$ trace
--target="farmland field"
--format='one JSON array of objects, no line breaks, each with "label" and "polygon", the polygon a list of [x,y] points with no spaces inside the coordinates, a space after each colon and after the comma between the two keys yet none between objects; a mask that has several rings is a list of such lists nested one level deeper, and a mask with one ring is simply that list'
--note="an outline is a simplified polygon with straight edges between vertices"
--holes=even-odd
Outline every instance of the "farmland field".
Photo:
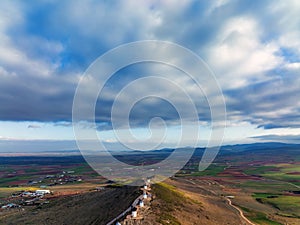
[{"label": "farmland field", "polygon": [[[256,224],[276,225],[281,224],[300,224],[300,184],[300,172],[299,150],[294,146],[290,149],[286,147],[284,152],[281,147],[272,147],[258,149],[254,146],[246,146],[247,150],[243,150],[243,146],[234,147],[227,150],[222,149],[213,163],[204,171],[198,171],[198,164],[204,149],[197,149],[193,157],[179,172],[169,179],[153,188],[157,198],[153,203],[157,208],[148,213],[152,224],[167,224],[171,221],[174,224],[196,223],[200,217],[207,224],[225,224],[235,220],[234,224],[239,224],[244,221],[234,207],[239,208],[248,219]],[[0,157],[1,164],[0,169],[0,203],[3,205],[11,201],[17,202],[17,198],[12,198],[13,194],[25,191],[34,191],[41,188],[49,189],[52,194],[46,197],[50,203],[46,208],[51,210],[52,202],[67,197],[72,202],[71,196],[88,196],[98,188],[119,189],[120,185],[108,181],[92,170],[81,156],[59,157],[23,157]],[[165,150],[144,154],[140,153],[116,156],[120,160],[125,161],[132,165],[151,164],[169,156],[172,150]],[[0,216],[1,222],[1,212],[5,218],[9,216],[8,211],[1,211]],[[29,212],[39,209],[28,205]],[[233,206],[228,205],[229,196]],[[169,209],[168,212],[161,212],[165,209]],[[182,212],[178,217],[178,210]],[[182,219],[188,216],[190,219]]]}]

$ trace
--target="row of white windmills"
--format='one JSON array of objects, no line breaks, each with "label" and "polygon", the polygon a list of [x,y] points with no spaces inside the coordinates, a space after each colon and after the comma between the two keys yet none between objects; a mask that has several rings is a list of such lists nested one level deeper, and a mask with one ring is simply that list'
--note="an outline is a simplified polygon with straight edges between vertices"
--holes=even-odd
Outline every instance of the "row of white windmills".
[{"label": "row of white windmills", "polygon": [[[131,213],[131,215],[127,216],[126,220],[129,219],[129,220],[132,219],[136,220],[138,219],[142,219],[141,214],[139,218],[138,212],[139,210],[140,209],[145,207],[145,201],[151,200],[152,196],[150,192],[151,190],[151,180],[149,179],[147,179],[144,186],[140,189],[144,192],[143,193],[139,198],[136,204],[134,201],[134,204],[131,206],[133,207]],[[117,222],[116,225],[121,225],[121,223],[119,222]]]}]

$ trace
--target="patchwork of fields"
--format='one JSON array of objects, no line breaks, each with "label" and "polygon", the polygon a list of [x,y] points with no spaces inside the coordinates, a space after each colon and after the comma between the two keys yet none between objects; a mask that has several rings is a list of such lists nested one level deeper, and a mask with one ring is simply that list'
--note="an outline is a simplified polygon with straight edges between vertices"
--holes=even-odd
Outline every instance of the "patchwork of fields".
[{"label": "patchwork of fields", "polygon": [[[243,221],[235,207],[239,209],[249,220],[256,224],[300,224],[300,160],[299,156],[300,148],[285,148],[281,147],[277,148],[237,150],[221,151],[215,161],[204,171],[198,171],[198,163],[203,153],[202,149],[196,151],[191,160],[173,177],[164,184],[156,186],[158,204],[167,208],[172,206],[177,200],[183,214],[187,208],[196,212],[192,215],[189,221],[196,221],[198,216],[206,218],[207,225],[215,223],[211,216],[217,207],[219,217],[226,221],[226,215],[232,215],[231,220]],[[22,191],[33,191],[42,187],[51,190],[53,194],[49,199],[62,196],[79,195],[94,191],[98,187],[110,185],[111,183],[92,170],[80,156],[70,157],[0,157],[0,205],[10,203],[12,194]],[[150,164],[161,160],[170,155],[171,151],[147,154],[132,154],[128,156],[117,156],[122,160],[134,165],[138,165],[142,163]],[[177,211],[170,208],[169,213],[162,214],[158,211],[151,212],[153,221],[172,221],[176,224],[182,224],[182,218],[176,216]],[[233,205],[232,207],[226,203],[229,198]],[[1,211],[0,216],[6,215],[8,211]],[[222,214],[222,210],[227,213]]]}]

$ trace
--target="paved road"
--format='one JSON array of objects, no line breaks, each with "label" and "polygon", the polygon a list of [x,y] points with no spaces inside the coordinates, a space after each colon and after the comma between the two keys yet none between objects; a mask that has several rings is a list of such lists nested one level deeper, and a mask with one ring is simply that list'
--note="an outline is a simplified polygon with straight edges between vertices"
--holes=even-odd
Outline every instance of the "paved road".
[{"label": "paved road", "polygon": [[135,199],[135,200],[130,207],[129,207],[124,211],[108,223],[106,224],[108,225],[112,225],[117,222],[117,221],[123,217],[132,210],[132,208],[136,207],[139,202],[139,200],[143,198],[143,195],[140,195],[139,197]]}]

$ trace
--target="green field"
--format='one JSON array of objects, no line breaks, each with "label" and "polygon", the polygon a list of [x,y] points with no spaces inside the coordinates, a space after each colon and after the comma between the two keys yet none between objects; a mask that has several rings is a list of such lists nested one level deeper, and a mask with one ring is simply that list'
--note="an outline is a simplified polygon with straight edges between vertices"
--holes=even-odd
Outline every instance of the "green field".
[{"label": "green field", "polygon": [[191,175],[194,176],[216,176],[220,173],[223,172],[226,167],[226,165],[220,164],[211,164],[206,170],[202,171],[197,171],[192,173]]},{"label": "green field", "polygon": [[237,183],[236,185],[241,188],[254,192],[258,191],[268,193],[270,192],[279,194],[286,191],[296,191],[300,190],[296,187],[291,185],[285,182],[279,181],[271,181],[267,180],[263,181],[259,180],[257,181],[246,181]]},{"label": "green field", "polygon": [[272,220],[268,218],[268,217],[265,213],[259,212],[252,210],[249,209],[244,207],[239,206],[243,211],[247,217],[248,219],[257,224],[264,225],[282,225],[282,224]]},{"label": "green field", "polygon": [[280,163],[282,164],[278,164],[262,166],[245,170],[244,172],[247,174],[252,175],[259,175],[269,179],[278,180],[294,183],[296,184],[300,182],[300,164],[286,164]]},{"label": "green field", "polygon": [[253,196],[257,201],[263,204],[268,204],[277,209],[280,210],[281,214],[286,216],[300,218],[300,196],[289,196],[281,194],[265,193],[255,193]]},{"label": "green field", "polygon": [[244,172],[249,175],[261,175],[266,173],[270,171],[278,170],[279,169],[275,166],[258,166],[260,167],[248,168],[250,169],[245,169]]},{"label": "green field", "polygon": [[[246,180],[236,185],[248,192],[253,193],[252,196],[258,203],[270,206],[276,210],[278,216],[293,218],[300,218],[300,195],[292,193],[300,191],[299,185],[300,181],[300,165],[297,163],[287,163],[269,164],[248,168],[243,170],[245,174],[250,175],[261,176],[262,180]],[[241,207],[249,219],[255,223],[260,224],[281,224],[271,220],[268,216],[268,212],[259,212],[249,209]]]},{"label": "green field", "polygon": [[275,179],[292,182],[297,181],[297,180],[300,181],[300,165],[298,164],[275,164],[277,165],[273,165],[279,170],[277,171],[269,171],[265,173],[261,174],[264,176],[268,178]]},{"label": "green field", "polygon": [[7,184],[11,182],[21,181],[30,179],[32,177],[28,176],[13,176],[15,177],[1,178],[0,181],[0,187],[5,187],[9,186]]}]

